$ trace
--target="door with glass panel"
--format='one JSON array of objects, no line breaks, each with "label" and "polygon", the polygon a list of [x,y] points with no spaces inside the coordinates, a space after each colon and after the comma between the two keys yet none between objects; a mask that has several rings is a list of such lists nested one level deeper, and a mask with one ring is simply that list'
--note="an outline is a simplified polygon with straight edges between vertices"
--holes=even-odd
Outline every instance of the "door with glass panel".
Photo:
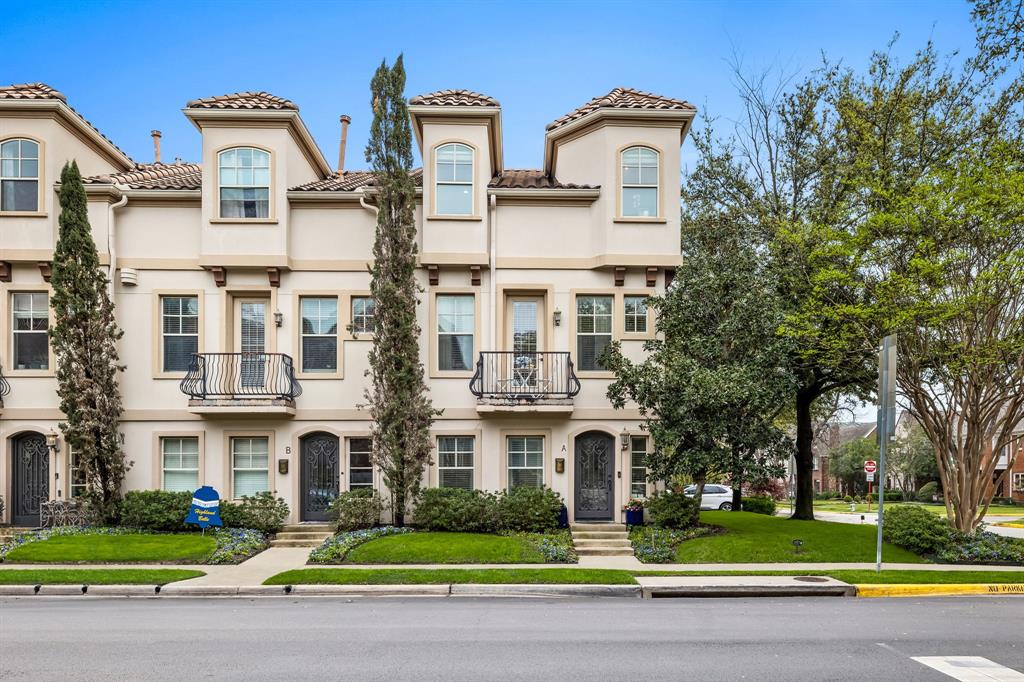
[{"label": "door with glass panel", "polygon": [[234,334],[235,352],[239,354],[238,378],[241,394],[262,393],[266,383],[267,359],[266,355],[268,302],[266,299],[235,299],[235,325]]},{"label": "door with glass panel", "polygon": [[506,299],[506,361],[503,368],[506,381],[506,391],[515,394],[536,394],[545,392],[549,388],[550,382],[545,370],[543,353],[545,349],[544,326],[544,298],[540,296],[511,296]]}]

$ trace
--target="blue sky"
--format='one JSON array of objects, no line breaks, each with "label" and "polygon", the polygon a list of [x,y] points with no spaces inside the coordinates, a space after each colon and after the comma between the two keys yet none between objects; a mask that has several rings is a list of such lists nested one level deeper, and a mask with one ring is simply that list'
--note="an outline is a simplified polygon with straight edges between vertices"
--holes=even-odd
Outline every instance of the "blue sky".
[{"label": "blue sky", "polygon": [[[822,50],[855,66],[864,65],[872,49],[883,48],[897,30],[902,35],[895,52],[909,56],[931,36],[943,52],[972,49],[974,37],[966,1],[758,2],[401,2],[381,3],[303,2],[17,2],[6,2],[0,37],[4,50],[0,84],[43,81],[65,93],[70,103],[138,161],[151,161],[150,129],[163,130],[163,158],[199,159],[200,135],[179,111],[189,99],[244,90],[265,90],[294,101],[332,166],[337,156],[338,114],[352,115],[347,168],[365,167],[362,156],[369,122],[368,81],[380,61],[405,53],[409,95],[445,88],[469,88],[494,96],[502,103],[506,167],[540,167],[544,125],[592,98],[621,85],[688,100],[727,121],[737,113],[728,63],[736,53],[751,70],[774,66],[791,73],[814,68]],[[684,165],[693,157],[688,143],[684,149]]]}]

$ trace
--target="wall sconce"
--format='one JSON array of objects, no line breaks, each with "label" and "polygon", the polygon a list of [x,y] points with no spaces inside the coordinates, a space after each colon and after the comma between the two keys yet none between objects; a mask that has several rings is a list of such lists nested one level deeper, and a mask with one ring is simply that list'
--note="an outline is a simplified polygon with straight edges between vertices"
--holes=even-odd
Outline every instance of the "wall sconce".
[{"label": "wall sconce", "polygon": [[621,448],[624,452],[629,449],[631,436],[629,432],[624,428],[620,435]]},{"label": "wall sconce", "polygon": [[280,310],[273,312],[273,316],[274,322],[276,327],[281,327],[283,324],[283,315]]},{"label": "wall sconce", "polygon": [[289,459],[278,459],[278,473],[282,475],[287,475],[289,470]]},{"label": "wall sconce", "polygon": [[565,469],[565,459],[560,457],[555,459],[555,472],[559,474],[564,473]]},{"label": "wall sconce", "polygon": [[46,435],[46,445],[49,450],[55,454],[60,451],[60,447],[59,434],[52,430]]},{"label": "wall sconce", "polygon": [[553,312],[553,324],[557,327],[561,325],[562,315],[562,311],[559,309],[555,309]]}]

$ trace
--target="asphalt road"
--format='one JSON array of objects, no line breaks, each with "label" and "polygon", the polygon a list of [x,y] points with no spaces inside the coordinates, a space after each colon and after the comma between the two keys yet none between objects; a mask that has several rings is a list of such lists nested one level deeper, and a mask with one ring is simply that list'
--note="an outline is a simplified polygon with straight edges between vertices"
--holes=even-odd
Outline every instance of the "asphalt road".
[{"label": "asphalt road", "polygon": [[910,658],[920,656],[980,656],[1017,671],[1024,671],[1024,597],[899,599],[830,598],[665,600],[588,599],[542,600],[268,598],[254,599],[66,599],[38,597],[0,600],[0,679],[5,680],[277,680],[637,680],[953,680]]}]

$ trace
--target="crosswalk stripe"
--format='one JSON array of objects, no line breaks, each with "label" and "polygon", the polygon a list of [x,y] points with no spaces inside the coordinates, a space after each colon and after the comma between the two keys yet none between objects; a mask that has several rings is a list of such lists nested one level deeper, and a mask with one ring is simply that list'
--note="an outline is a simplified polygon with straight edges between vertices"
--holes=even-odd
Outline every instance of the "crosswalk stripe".
[{"label": "crosswalk stripe", "polygon": [[915,661],[962,682],[1024,682],[1024,674],[996,663],[986,658],[978,656],[924,656],[922,657],[910,657]]}]

